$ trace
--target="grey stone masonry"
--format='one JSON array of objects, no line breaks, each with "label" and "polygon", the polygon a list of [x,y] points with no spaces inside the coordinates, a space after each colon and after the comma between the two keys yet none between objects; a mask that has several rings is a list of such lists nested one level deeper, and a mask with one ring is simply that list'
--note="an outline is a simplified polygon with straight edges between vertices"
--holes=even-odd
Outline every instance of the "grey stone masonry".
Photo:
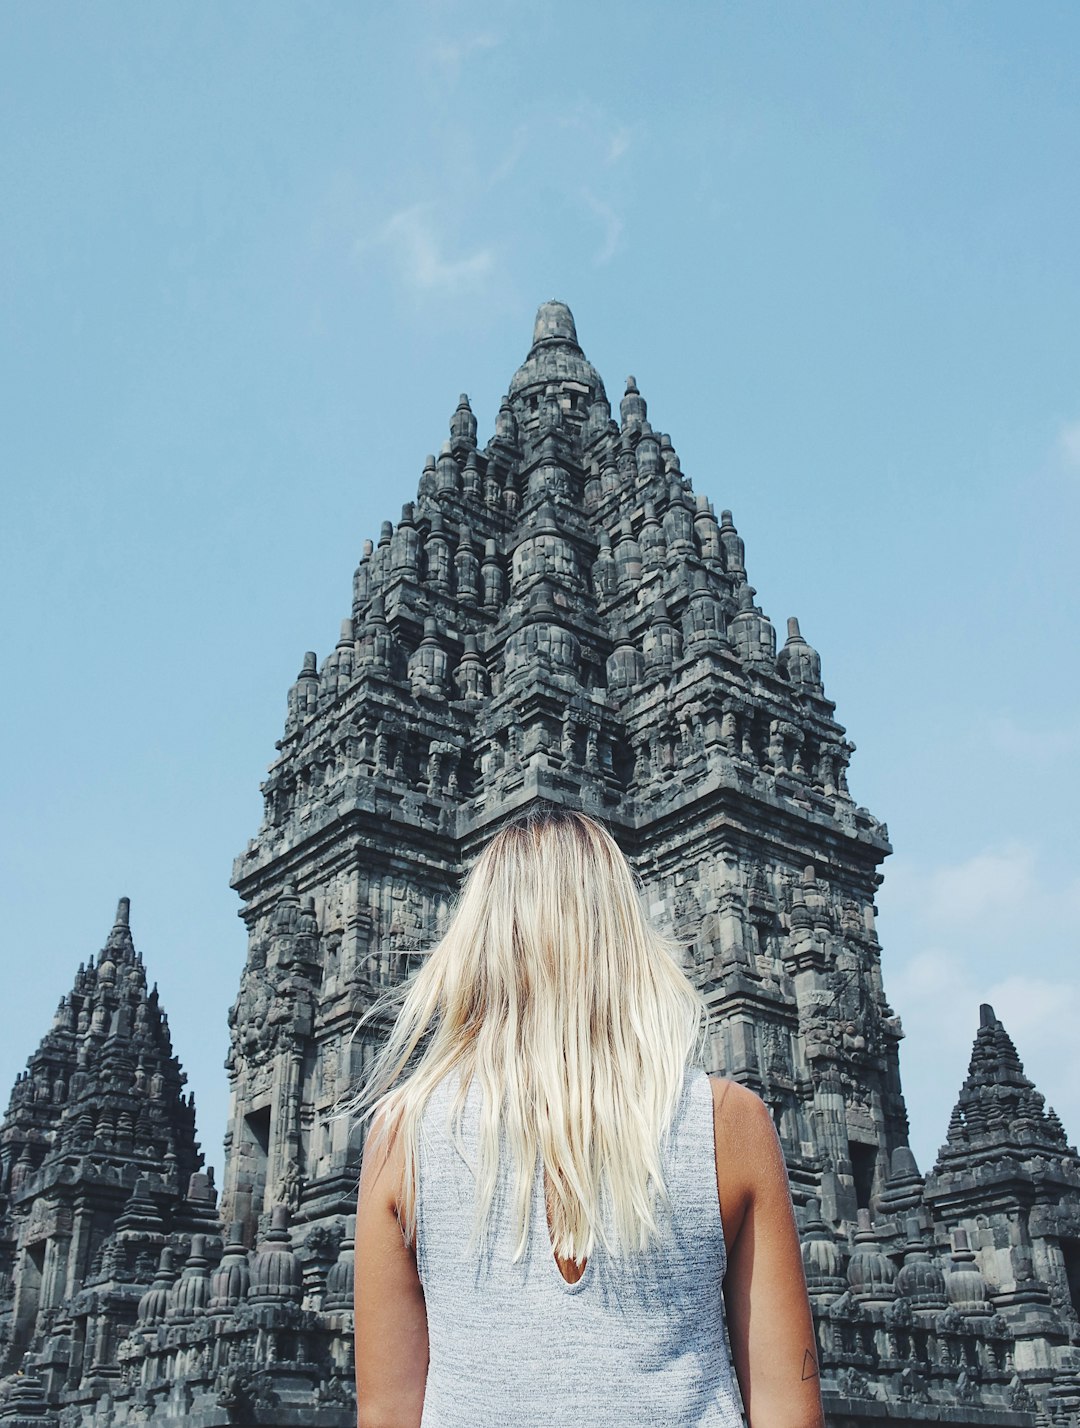
[{"label": "grey stone masonry", "polygon": [[33,1116],[5,1122],[5,1200],[0,1201],[17,1329],[10,1355],[24,1366],[0,1408],[0,1422],[122,1425],[197,1416],[200,1428],[253,1423],[351,1428],[353,1214],[362,1142],[335,1110],[387,1028],[351,1033],[377,993],[407,977],[440,933],[461,878],[499,820],[539,799],[602,817],[642,877],[652,915],[679,937],[686,967],[711,1004],[710,1066],[755,1089],[769,1105],[789,1164],[830,1422],[1078,1427],[1080,1408],[1080,1161],[989,1007],[939,1162],[924,1178],[910,1150],[897,1053],[903,1031],[884,994],[874,901],[890,846],[886,826],[852,798],[846,775],[853,748],[822,685],[821,660],[792,616],[782,642],[758,602],[733,514],[694,490],[669,437],[651,425],[645,399],[632,376],[614,414],[599,375],[583,354],[568,307],[547,302],[483,449],[467,396],[458,400],[442,450],[424,460],[415,495],[363,550],[335,647],[303,658],[263,790],[263,823],[232,869],[249,947],[229,1025],[230,1113],[219,1219],[211,1198],[180,1196],[188,1142],[175,1133],[169,1195],[156,1192],[153,1166],[115,1209],[108,1257],[91,1273],[72,1273],[49,1316],[26,1310],[41,1274],[23,1223],[40,1213],[49,1246],[63,1237],[26,1185],[44,1163]]},{"label": "grey stone masonry", "polygon": [[91,1374],[103,1380],[116,1376],[116,1345],[134,1322],[139,1285],[152,1274],[166,1239],[216,1227],[215,1191],[196,1141],[193,1098],[182,1093],[185,1078],[172,1048],[167,1018],[131,939],[128,899],[122,898],[112,930],[96,960],[79,967],[72,990],[59,1003],[52,1026],[15,1085],[0,1131],[0,1345],[7,1368],[19,1368],[26,1349],[63,1340],[63,1376]]},{"label": "grey stone masonry", "polygon": [[322,661],[309,654],[289,695],[285,733],[264,787],[264,825],[233,871],[252,945],[232,1021],[233,1108],[223,1193],[227,1215],[256,1223],[278,1199],[290,1202],[300,1225],[347,1213],[359,1149],[329,1112],[375,1042],[348,1041],[357,1013],[379,989],[402,976],[437,934],[461,874],[498,819],[536,798],[575,805],[607,820],[646,881],[653,914],[687,942],[686,963],[714,1006],[713,1061],[758,1090],[772,1105],[800,1203],[815,1195],[832,1222],[851,1222],[885,1181],[892,1152],[907,1141],[896,1056],[901,1031],[883,993],[873,903],[887,830],[851,797],[845,775],[852,747],[821,684],[820,661],[793,618],[779,652],[774,627],[756,603],[733,517],[694,493],[669,437],[653,428],[633,377],[614,420],[601,378],[581,351],[569,309],[547,302],[537,315],[533,344],[500,408],[493,439],[480,451],[467,398],[460,398],[445,445],[424,463],[416,497],[363,554],[338,644]]}]

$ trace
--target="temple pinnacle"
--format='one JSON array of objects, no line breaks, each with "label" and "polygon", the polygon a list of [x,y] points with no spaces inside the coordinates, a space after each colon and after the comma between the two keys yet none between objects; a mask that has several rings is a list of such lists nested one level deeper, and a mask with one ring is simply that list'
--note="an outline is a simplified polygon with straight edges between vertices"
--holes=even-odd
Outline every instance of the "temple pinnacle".
[{"label": "temple pinnacle", "polygon": [[551,300],[542,304],[536,314],[533,336],[533,347],[544,340],[559,339],[578,344],[574,319],[571,311],[566,304],[555,300]]}]

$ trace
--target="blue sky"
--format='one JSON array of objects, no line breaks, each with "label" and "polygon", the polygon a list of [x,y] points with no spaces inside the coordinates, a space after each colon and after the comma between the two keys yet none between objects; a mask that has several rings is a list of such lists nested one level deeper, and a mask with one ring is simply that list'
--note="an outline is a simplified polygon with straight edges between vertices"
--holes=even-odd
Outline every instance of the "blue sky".
[{"label": "blue sky", "polygon": [[543,299],[563,298],[614,399],[631,370],[698,490],[734,511],[759,601],[781,631],[792,613],[822,656],[825,687],[855,744],[851,791],[888,824],[895,849],[879,899],[886,990],[907,1027],[901,1062],[919,1165],[931,1163],[964,1072],[981,1000],[992,999],[1038,1085],[1080,1138],[1077,810],[1080,805],[1076,547],[1080,484],[1080,13],[1074,5],[466,4],[330,5],[6,6],[0,13],[0,275],[4,743],[0,888],[6,999],[0,1089],[12,1082],[81,961],[101,947],[120,895],[131,896],[133,935],[157,979],[196,1098],[204,1146],[220,1171],[227,1016],[246,952],[230,864],[259,826],[263,778],[304,651],[334,644],[363,540],[413,496],[425,453],[439,448],[460,391],[471,394],[484,441]]}]

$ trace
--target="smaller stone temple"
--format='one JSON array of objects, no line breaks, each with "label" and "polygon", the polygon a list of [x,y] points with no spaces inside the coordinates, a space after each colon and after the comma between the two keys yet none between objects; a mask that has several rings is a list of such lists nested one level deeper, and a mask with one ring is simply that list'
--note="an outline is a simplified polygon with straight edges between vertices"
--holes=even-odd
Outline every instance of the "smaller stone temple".
[{"label": "smaller stone temple", "polygon": [[42,1359],[41,1368],[56,1367],[63,1383],[118,1378],[117,1349],[134,1316],[143,1287],[152,1279],[165,1241],[216,1230],[215,1190],[196,1141],[194,1099],[182,1091],[186,1078],[173,1051],[167,1018],[131,939],[128,898],[121,898],[113,928],[95,961],[80,965],[71,991],[60,1000],[52,1025],[15,1084],[0,1134],[0,1339],[4,1367],[19,1368],[27,1348],[48,1343],[63,1356],[59,1366]]},{"label": "smaller stone temple", "polygon": [[304,656],[263,788],[263,821],[232,867],[249,945],[228,1019],[230,1111],[219,1207],[195,1141],[194,1114],[163,1014],[131,940],[125,899],[101,956],[83,968],[13,1094],[0,1145],[0,1428],[113,1428],[193,1418],[197,1427],[353,1428],[353,1211],[363,1138],[337,1111],[388,1028],[358,1021],[379,994],[405,979],[437,941],[462,877],[501,820],[543,799],[602,817],[639,875],[650,916],[677,936],[685,968],[710,1005],[708,1069],[749,1085],[769,1107],[783,1149],[800,1229],[827,1415],[838,1428],[945,1423],[961,1428],[1080,1428],[1080,1156],[1028,1077],[994,1009],[983,1006],[969,1068],[935,1165],[923,1175],[910,1149],[898,1054],[904,1029],[887,1001],[874,898],[890,848],[887,829],[848,789],[851,743],[823,684],[821,659],[792,615],[784,642],[759,604],[731,511],[697,490],[631,377],[615,412],[564,303],[545,303],[484,447],[467,397],[459,400],[440,451],[424,460],[413,499],[364,546],[336,645]]}]

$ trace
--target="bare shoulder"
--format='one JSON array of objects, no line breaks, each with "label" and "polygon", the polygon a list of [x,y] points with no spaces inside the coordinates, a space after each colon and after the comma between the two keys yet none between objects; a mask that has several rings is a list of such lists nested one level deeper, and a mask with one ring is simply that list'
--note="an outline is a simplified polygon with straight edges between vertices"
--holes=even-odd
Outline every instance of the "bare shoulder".
[{"label": "bare shoulder", "polygon": [[713,1098],[714,1118],[719,1138],[721,1131],[726,1140],[735,1140],[749,1136],[763,1136],[768,1140],[770,1131],[775,1136],[771,1115],[764,1101],[751,1089],[729,1078],[710,1073],[709,1078]]},{"label": "bare shoulder", "polygon": [[384,1106],[374,1116],[365,1140],[361,1172],[360,1194],[370,1193],[396,1210],[400,1199],[404,1162],[404,1142],[399,1132],[400,1124],[398,1118],[390,1116]]},{"label": "bare shoulder", "polygon": [[750,1206],[775,1197],[782,1189],[781,1204],[787,1198],[787,1174],[782,1151],[769,1108],[753,1090],[725,1077],[710,1074],[713,1103],[717,1186],[728,1249],[737,1237]]}]

